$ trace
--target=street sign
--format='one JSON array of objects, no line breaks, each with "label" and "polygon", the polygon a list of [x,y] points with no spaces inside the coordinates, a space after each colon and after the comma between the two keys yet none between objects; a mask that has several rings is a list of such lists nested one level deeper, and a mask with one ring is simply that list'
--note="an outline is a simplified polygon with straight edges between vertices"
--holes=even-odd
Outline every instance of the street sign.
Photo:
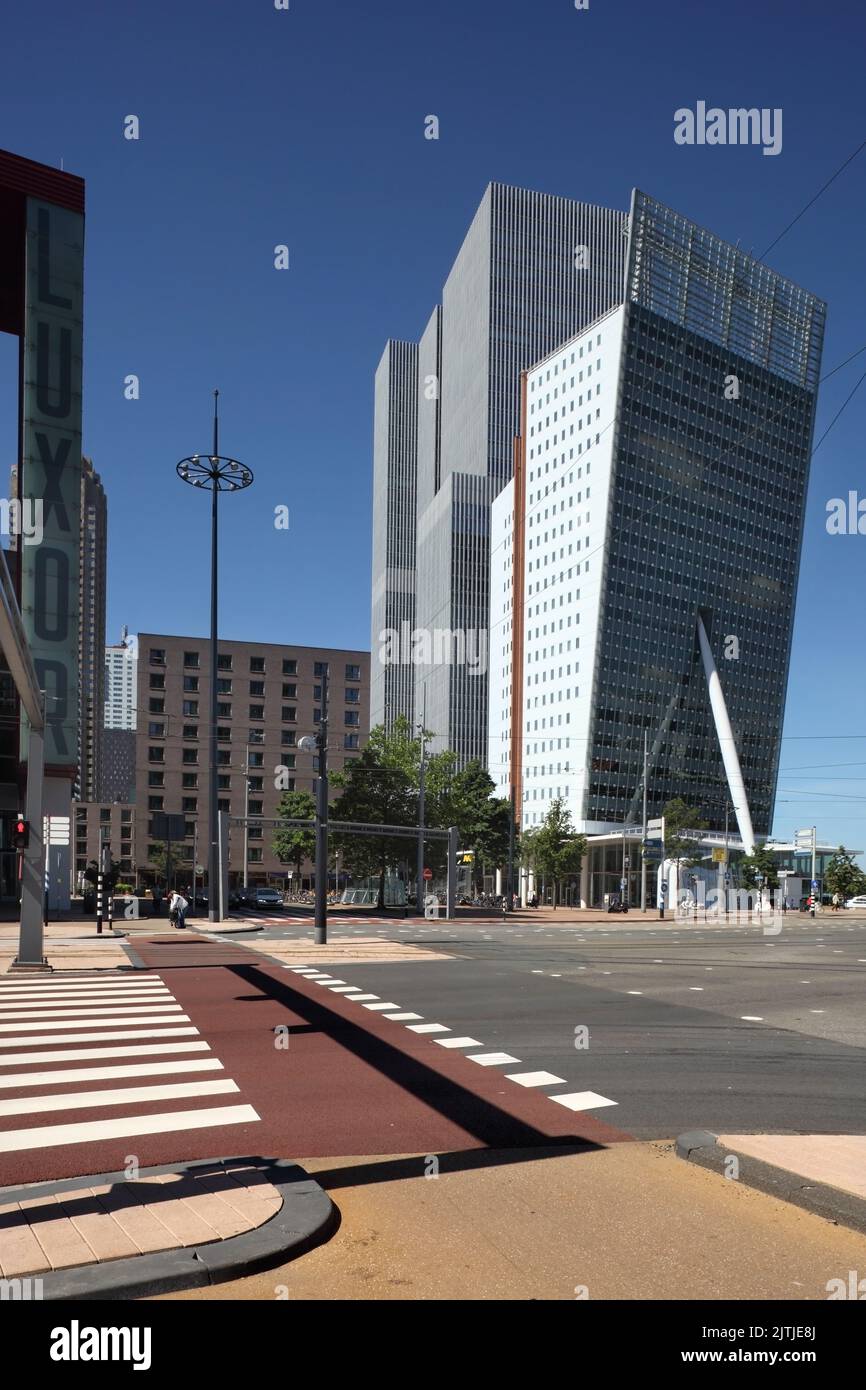
[{"label": "street sign", "polygon": [[714,848],[712,851],[712,858],[714,863],[721,864],[726,864],[728,859],[728,853],[726,849],[720,848]]},{"label": "street sign", "polygon": [[47,816],[43,818],[44,832],[44,841],[46,845],[65,846],[70,845],[70,816]]},{"label": "street sign", "polygon": [[429,868],[425,868],[423,871],[423,880],[427,881],[431,880],[433,876],[432,870]]},{"label": "street sign", "polygon": [[813,879],[811,882],[811,888],[813,891],[817,891],[819,885],[817,880]]},{"label": "street sign", "polygon": [[655,840],[664,841],[664,817],[654,819],[648,820],[647,825],[646,836],[647,840]]}]

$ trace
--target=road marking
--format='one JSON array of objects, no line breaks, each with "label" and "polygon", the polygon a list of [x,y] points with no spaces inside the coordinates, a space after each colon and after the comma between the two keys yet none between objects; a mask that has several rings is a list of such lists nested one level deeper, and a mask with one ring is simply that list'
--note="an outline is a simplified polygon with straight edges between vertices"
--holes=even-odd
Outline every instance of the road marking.
[{"label": "road marking", "polygon": [[162,983],[161,976],[153,972],[131,972],[122,977],[108,974],[104,970],[97,972],[64,972],[62,976],[51,980],[40,979],[31,985],[26,983],[17,975],[0,978],[0,989],[15,989],[28,987],[48,989],[65,987],[79,984],[92,986],[98,984],[112,985],[116,984],[145,982]]},{"label": "road marking", "polygon": [[216,1058],[205,1058],[196,1060],[113,1065],[101,1067],[72,1068],[30,1073],[19,1073],[7,1076],[0,1076],[0,1089],[9,1089],[85,1081],[106,1080],[117,1078],[218,1070],[223,1070],[223,1063]]},{"label": "road marking", "polygon": [[[50,1045],[54,1046],[64,1043],[78,1043],[87,1041],[110,1042],[116,1040],[137,1038],[142,1039],[164,1036],[169,1037],[177,1037],[185,1035],[197,1035],[199,1031],[195,1026],[109,1031],[105,1030],[70,1034],[6,1038],[0,1040],[0,1046],[5,1048]],[[6,1060],[0,1056],[0,1065]]]},{"label": "road marking", "polygon": [[22,987],[8,988],[0,993],[0,1000],[12,1000],[21,997],[35,1000],[71,997],[91,998],[96,999],[109,996],[125,997],[137,993],[156,994],[169,991],[165,985],[157,982],[140,984],[132,981],[114,982],[115,983],[84,987],[60,986],[51,988],[45,987]]},{"label": "road marking", "polygon": [[472,1055],[468,1059],[482,1066],[491,1066],[504,1065],[514,1063],[519,1063],[521,1059],[515,1057],[505,1052],[493,1052]]},{"label": "road marking", "polygon": [[240,1089],[233,1080],[227,1078],[217,1080],[119,1088],[112,1090],[99,1090],[38,1097],[27,1096],[9,1100],[0,1100],[0,1115],[34,1114],[85,1108],[93,1108],[181,1098],[189,1098],[222,1093],[237,1093]]},{"label": "road marking", "polygon": [[740,1016],[742,1021],[764,1021],[763,1016]]},{"label": "road marking", "polygon": [[536,1071],[524,1073],[512,1073],[507,1075],[507,1079],[511,1080],[524,1087],[535,1087],[552,1085],[564,1083],[565,1079],[546,1071]]},{"label": "road marking", "polygon": [[[53,1051],[31,1054],[14,1053],[7,1056],[0,1056],[0,1067],[61,1061],[155,1054],[178,1053],[196,1051],[210,1051],[210,1045],[206,1041],[151,1044],[140,1046],[100,1047]],[[194,1028],[183,1032],[198,1032]],[[143,1036],[140,1034],[130,1034],[129,1036]]]},{"label": "road marking", "polygon": [[449,1048],[478,1047],[482,1046],[481,1042],[472,1038],[466,1037],[459,1037],[457,1038],[448,1038],[444,1039],[440,1038],[434,1039],[437,1044],[445,1048]]},{"label": "road marking", "polygon": [[398,1012],[383,1015],[383,1017],[396,1021],[418,1020],[424,1017],[416,1013],[408,1012]]},{"label": "road marking", "polygon": [[[69,997],[46,999],[24,998],[0,1002],[0,1016],[15,1016],[12,1010],[29,1009],[34,1011],[70,1009],[91,1010],[96,1011],[108,1007],[125,1008],[135,1006],[149,1005],[160,1007],[177,1002],[169,990],[165,991],[119,995],[101,995],[94,998]],[[33,1012],[32,1016],[36,1017],[38,1012]]]},{"label": "road marking", "polygon": [[336,993],[346,994],[359,993],[361,992],[361,987],[346,985],[338,985],[336,986],[329,986],[327,987]]},{"label": "road marking", "polygon": [[630,995],[642,995],[644,991],[636,990],[630,990],[626,992]]},{"label": "road marking", "polygon": [[618,1103],[591,1091],[585,1091],[563,1095],[547,1097],[556,1103],[560,1104],[573,1111],[581,1111],[608,1106],[618,1105]]},{"label": "road marking", "polygon": [[[90,1024],[84,1017],[76,1022],[68,1019],[56,1020],[41,1018],[36,1022],[0,1023],[0,1033],[38,1031],[42,1029],[66,1029],[92,1026],[109,1028],[136,1025],[188,1022],[188,1017],[181,1012],[174,1014],[168,1014],[161,1010],[162,1016],[149,1015],[145,1017],[126,1016],[118,1018],[94,1019]],[[5,1045],[1,1038],[0,1045]]]},{"label": "road marking", "polygon": [[[68,1023],[55,1024],[52,1020],[89,1019],[103,1019],[107,1022],[113,1022],[113,1016],[120,1014],[133,1015],[175,1014],[181,1011],[181,1006],[176,1003],[158,1003],[145,1005],[126,1005],[102,1007],[68,1008],[56,1008],[48,1015],[37,1009],[17,1010],[0,1015],[5,1020],[41,1020],[36,1026],[76,1026]],[[0,1031],[8,1031],[16,1026],[12,1023],[0,1024]]]},{"label": "road marking", "polygon": [[811,1009],[809,1013],[817,1014],[821,1014],[825,1013],[825,1010],[821,1009]]},{"label": "road marking", "polygon": [[704,992],[704,987],[689,987],[689,990],[693,992]]},{"label": "road marking", "polygon": [[353,995],[353,1002],[360,1002],[377,1000],[381,997],[371,993],[365,993],[361,994]]},{"label": "road marking", "polygon": [[427,1034],[435,1032],[451,1032],[450,1028],[438,1023],[417,1023],[415,1024],[407,1024],[408,1030],[420,1034]]},{"label": "road marking", "polygon": [[398,1009],[400,1006],[392,1002],[381,1003],[383,1002],[381,1002],[363,1004],[365,1008],[372,1011],[391,1010]]},{"label": "road marking", "polygon": [[0,1153],[92,1142],[103,1140],[251,1122],[261,1119],[251,1105],[241,1105],[138,1116],[9,1131],[0,1134]]}]

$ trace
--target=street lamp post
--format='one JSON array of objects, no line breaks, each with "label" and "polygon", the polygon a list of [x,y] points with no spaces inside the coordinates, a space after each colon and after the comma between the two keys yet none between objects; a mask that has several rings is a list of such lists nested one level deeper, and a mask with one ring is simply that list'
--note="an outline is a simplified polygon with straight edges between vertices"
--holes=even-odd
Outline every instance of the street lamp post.
[{"label": "street lamp post", "polygon": [[217,896],[219,891],[217,731],[218,609],[218,497],[220,492],[244,489],[253,482],[253,473],[247,466],[234,459],[219,455],[218,391],[214,390],[213,452],[210,456],[195,455],[182,459],[176,466],[177,474],[185,483],[212,491],[211,524],[211,591],[209,769],[208,915],[210,922],[218,921]]}]

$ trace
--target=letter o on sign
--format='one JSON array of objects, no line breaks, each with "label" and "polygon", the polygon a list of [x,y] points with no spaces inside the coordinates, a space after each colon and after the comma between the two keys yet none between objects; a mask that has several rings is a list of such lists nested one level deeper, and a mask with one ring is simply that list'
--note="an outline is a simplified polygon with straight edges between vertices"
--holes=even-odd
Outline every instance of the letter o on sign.
[{"label": "letter o on sign", "polygon": [[[36,556],[34,568],[34,634],[43,641],[64,642],[68,636],[69,626],[69,556],[59,549],[41,546]],[[55,615],[53,625],[50,618]],[[48,568],[53,564],[53,572]]]}]

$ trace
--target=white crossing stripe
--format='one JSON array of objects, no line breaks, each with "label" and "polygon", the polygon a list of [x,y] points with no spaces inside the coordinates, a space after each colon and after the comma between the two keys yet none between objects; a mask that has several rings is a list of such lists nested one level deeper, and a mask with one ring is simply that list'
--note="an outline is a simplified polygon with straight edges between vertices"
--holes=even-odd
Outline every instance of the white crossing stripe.
[{"label": "white crossing stripe", "polygon": [[134,1077],[217,1070],[223,1070],[223,1063],[216,1058],[205,1058],[196,1060],[112,1065],[95,1067],[69,1068],[41,1072],[21,1073],[0,1077],[0,1089],[10,1089],[61,1084],[85,1081],[107,1080]]},{"label": "white crossing stripe", "polygon": [[260,1117],[250,1104],[240,1105],[147,1115],[8,1131],[0,1134],[0,1152],[37,1149],[144,1135],[259,1121]]},{"label": "white crossing stripe", "polygon": [[471,1046],[483,1046],[479,1041],[468,1037],[458,1037],[460,1038],[435,1039],[436,1043],[441,1046],[447,1048],[459,1048]]},{"label": "white crossing stripe", "polygon": [[[4,1038],[0,1044],[3,1048],[49,1045],[55,1046],[64,1043],[76,1043],[93,1041],[104,1042],[136,1038],[141,1039],[164,1036],[175,1037],[186,1035],[197,1035],[199,1031],[195,1026],[187,1027],[145,1028],[127,1030],[109,1031],[105,1030],[57,1035],[44,1035],[25,1037]],[[6,1065],[6,1059],[0,1055],[0,1065]]]},{"label": "white crossing stripe", "polygon": [[517,1063],[521,1060],[504,1052],[492,1052],[472,1055],[468,1059],[483,1066],[491,1066],[508,1064],[513,1063]]},{"label": "white crossing stripe", "polygon": [[[144,1004],[74,1007],[54,1007],[47,1016],[41,1009],[32,1009],[8,1011],[0,1015],[4,1020],[40,1019],[44,1021],[46,1026],[53,1026],[49,1019],[93,1018],[121,1014],[132,1015],[181,1012],[181,1006],[175,1002],[163,1002]],[[4,1026],[0,1024],[0,1031],[4,1031]]]},{"label": "white crossing stripe", "polygon": [[400,1007],[392,1002],[383,1003],[381,1002],[364,1004],[364,1007],[369,1010],[376,1011],[380,1011],[386,1009],[396,1009]]},{"label": "white crossing stripe", "polygon": [[507,1079],[515,1082],[524,1087],[533,1087],[546,1086],[564,1083],[565,1079],[546,1071],[508,1074]]},{"label": "white crossing stripe", "polygon": [[[204,1051],[210,1051],[210,1046],[205,1040],[193,1042],[179,1042],[141,1045],[107,1046],[89,1048],[63,1049],[31,1054],[14,1053],[0,1056],[0,1067],[113,1057]],[[167,1033],[198,1033],[196,1028],[176,1030],[163,1030]],[[136,1033],[120,1036],[139,1037],[153,1035]],[[100,1039],[117,1035],[99,1034]],[[26,1042],[29,1046],[35,1040],[27,1038]],[[61,1041],[52,1037],[51,1043]]]},{"label": "white crossing stripe", "polygon": [[450,1028],[437,1023],[420,1023],[418,1024],[407,1024],[408,1030],[421,1034],[426,1034],[436,1032],[451,1032]]},{"label": "white crossing stripe", "polygon": [[131,998],[138,996],[159,997],[170,992],[166,986],[157,984],[136,986],[130,985],[111,987],[87,988],[67,988],[52,990],[8,990],[0,993],[0,1007],[12,1006],[20,1002],[52,1004],[56,1001],[68,999],[98,1002],[100,999]]},{"label": "white crossing stripe", "polygon": [[[74,1028],[91,1026],[108,1028],[130,1026],[136,1024],[143,1025],[182,1022],[189,1022],[188,1017],[181,1012],[172,1015],[165,1010],[159,1010],[159,1016],[150,1014],[144,1017],[129,1016],[129,1011],[121,1011],[127,1016],[116,1018],[94,1019],[91,1025],[84,1018],[77,1022],[68,1020],[54,1021],[50,1019],[40,1018],[38,1022],[0,1023],[0,1033],[37,1031],[41,1029],[51,1029]],[[0,1040],[0,1046],[7,1045],[4,1040]]]},{"label": "white crossing stripe", "polygon": [[573,1111],[579,1111],[617,1105],[618,1103],[590,1091],[585,1091],[563,1095],[550,1096],[549,1099]]},{"label": "white crossing stripe", "polygon": [[[104,970],[96,972],[64,972],[52,977],[40,975],[33,977],[32,984],[47,988],[58,987],[75,983],[121,983],[127,980],[131,982],[146,981],[162,982],[161,977],[153,972],[137,972],[127,973],[122,976]],[[31,983],[30,977],[15,975],[0,977],[0,988],[22,987]]]},{"label": "white crossing stripe", "polygon": [[416,1013],[408,1012],[396,1012],[382,1015],[386,1018],[395,1021],[400,1021],[417,1020],[424,1017]]},{"label": "white crossing stripe", "polygon": [[369,1000],[377,1000],[381,997],[371,993],[365,993],[353,996],[354,1002],[361,1002]]},{"label": "white crossing stripe", "polygon": [[361,987],[345,985],[331,985],[327,987],[337,994],[343,994],[347,995],[359,993],[361,992]]},{"label": "white crossing stripe", "polygon": [[47,1113],[53,1111],[131,1104],[225,1093],[237,1093],[240,1089],[232,1079],[118,1088],[114,1090],[100,1090],[38,1097],[30,1096],[0,1101],[0,1115]]}]

